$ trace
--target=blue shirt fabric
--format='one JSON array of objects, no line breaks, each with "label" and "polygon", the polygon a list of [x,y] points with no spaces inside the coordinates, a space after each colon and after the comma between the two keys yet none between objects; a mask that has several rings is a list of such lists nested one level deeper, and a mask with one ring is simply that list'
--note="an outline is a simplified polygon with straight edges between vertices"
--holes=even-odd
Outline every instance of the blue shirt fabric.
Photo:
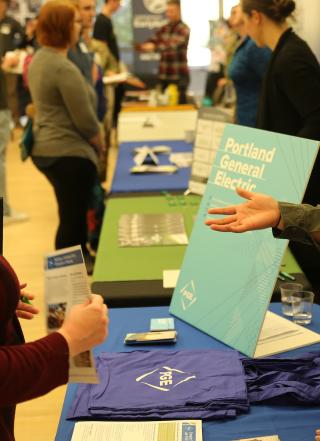
[{"label": "blue shirt fabric", "polygon": [[283,358],[271,357],[263,359],[249,359],[245,358],[242,360],[245,372],[249,398],[250,403],[266,402],[270,404],[287,404],[311,405],[320,404],[320,352],[312,352],[304,354],[298,358]]},{"label": "blue shirt fabric", "polygon": [[100,385],[80,385],[74,402],[68,416],[72,418],[139,419],[153,418],[162,419],[190,418],[215,419],[234,417],[239,413],[248,411],[247,392],[242,364],[237,351],[216,351],[212,350],[184,351],[160,351],[137,351],[122,353],[100,354],[96,360],[97,368],[101,381]]},{"label": "blue shirt fabric", "polygon": [[272,51],[268,48],[259,48],[248,36],[238,47],[235,52],[232,60],[229,66],[228,73],[234,84],[236,90],[237,98],[236,118],[238,124],[250,127],[256,127],[259,100],[263,78],[269,63]]}]

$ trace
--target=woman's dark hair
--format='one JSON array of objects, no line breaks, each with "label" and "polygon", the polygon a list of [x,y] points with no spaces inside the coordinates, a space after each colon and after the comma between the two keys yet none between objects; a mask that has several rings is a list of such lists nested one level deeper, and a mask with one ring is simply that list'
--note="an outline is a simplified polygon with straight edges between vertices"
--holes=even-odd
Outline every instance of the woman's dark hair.
[{"label": "woman's dark hair", "polygon": [[296,7],[296,4],[294,0],[242,0],[241,4],[243,12],[250,15],[253,10],[255,10],[264,14],[270,19],[278,23],[284,22],[286,18],[290,17],[293,13]]}]

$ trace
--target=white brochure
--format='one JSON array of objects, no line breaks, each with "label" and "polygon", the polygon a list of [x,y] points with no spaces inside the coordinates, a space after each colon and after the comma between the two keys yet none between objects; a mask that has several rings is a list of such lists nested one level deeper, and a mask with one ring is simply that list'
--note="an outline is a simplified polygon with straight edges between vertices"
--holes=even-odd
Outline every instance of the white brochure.
[{"label": "white brochure", "polygon": [[71,441],[160,441],[202,441],[202,422],[199,420],[186,421],[182,420],[180,421],[160,421],[138,422],[80,422],[76,423]]},{"label": "white brochure", "polygon": [[272,436],[268,436],[260,437],[249,438],[237,440],[234,441],[280,441],[280,438],[276,435]]},{"label": "white brochure", "polygon": [[[56,331],[62,326],[65,317],[72,306],[83,303],[91,296],[85,264],[80,246],[75,246],[54,252],[45,256],[45,282],[46,324],[48,333]],[[95,384],[99,382],[94,363],[93,355],[91,351],[87,351],[69,359],[69,382],[74,383],[91,383]]]}]

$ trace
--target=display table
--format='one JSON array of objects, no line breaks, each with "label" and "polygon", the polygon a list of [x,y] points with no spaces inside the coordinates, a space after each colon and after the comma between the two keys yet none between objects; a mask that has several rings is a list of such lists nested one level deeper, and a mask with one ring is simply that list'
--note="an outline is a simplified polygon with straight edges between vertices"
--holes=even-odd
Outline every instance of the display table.
[{"label": "display table", "polygon": [[[180,270],[186,248],[186,246],[180,245],[141,247],[118,247],[118,225],[120,217],[124,214],[179,213],[183,214],[187,233],[189,238],[201,199],[199,196],[167,195],[158,196],[150,196],[110,198],[108,204],[103,223],[93,276],[92,291],[102,295],[110,307],[158,306],[169,304],[173,292],[173,288],[163,288],[163,270]],[[297,281],[303,284],[306,289],[311,287],[288,249],[283,260],[284,271],[295,274]],[[278,301],[280,297],[280,285],[285,282],[278,280],[274,292],[273,301]]]},{"label": "display table", "polygon": [[167,105],[163,106],[149,106],[148,103],[144,102],[134,102],[126,101],[128,102],[124,102],[122,111],[125,112],[139,112],[143,111],[148,112],[163,112],[182,111],[186,111],[195,110],[196,108],[195,104],[181,104],[171,106]]},{"label": "display table", "polygon": [[118,223],[122,214],[178,213],[183,213],[186,231],[190,238],[194,219],[197,213],[200,201],[200,196],[176,196],[150,196],[122,198],[113,198],[109,200],[102,228],[93,276],[92,291],[101,294],[109,305],[113,307],[122,306],[139,306],[168,305],[170,301],[173,290],[163,288],[163,270],[176,270],[181,266],[186,246],[180,245],[141,247],[118,247]]},{"label": "display table", "polygon": [[131,141],[158,140],[167,139],[178,140],[185,139],[185,131],[194,131],[196,127],[197,115],[197,110],[170,110],[166,111],[151,111],[120,112],[118,131],[120,142]]},{"label": "display table", "polygon": [[[148,146],[151,147],[159,145],[163,145],[171,147],[173,153],[188,152],[192,152],[192,144],[183,141],[163,140],[158,141],[130,142],[120,143],[117,163],[110,192],[112,196],[121,193],[159,192],[163,190],[170,191],[178,191],[182,192],[188,188],[191,168],[184,168],[178,169],[176,173],[170,174],[157,173],[139,174],[134,174],[130,173],[130,169],[135,165],[133,160],[134,156],[133,150],[138,147]],[[169,165],[170,163],[168,154],[158,154],[159,165]]]},{"label": "display table", "polygon": [[[316,428],[320,427],[320,407],[287,406],[253,405],[248,414],[240,416],[231,421],[207,422],[203,423],[203,441],[228,441],[257,436],[278,434],[282,441],[310,441],[314,439],[314,433]],[[108,339],[105,343],[96,348],[95,353],[97,354],[103,351],[117,352],[122,351],[129,351],[133,350],[123,344],[123,339],[126,333],[134,331],[144,331],[149,329],[150,318],[168,317],[168,307],[154,307],[150,308],[115,309],[110,311],[110,331]],[[168,348],[177,350],[190,349],[229,349],[228,347],[178,319],[174,319],[178,333],[178,341],[174,346],[166,345],[144,347],[152,350]],[[66,420],[67,413],[77,390],[77,385],[69,385],[67,391],[55,441],[71,441],[74,422]],[[320,307],[315,304],[313,323],[308,327],[315,331],[320,331]],[[282,356],[294,356],[312,350],[320,350],[320,344],[289,352]],[[270,309],[275,312],[280,313],[280,305],[272,304]]]}]

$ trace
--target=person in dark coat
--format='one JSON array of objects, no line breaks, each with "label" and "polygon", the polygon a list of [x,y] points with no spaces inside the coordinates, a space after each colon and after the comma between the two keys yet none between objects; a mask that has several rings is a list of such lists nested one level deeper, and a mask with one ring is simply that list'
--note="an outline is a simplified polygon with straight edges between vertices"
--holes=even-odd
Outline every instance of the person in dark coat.
[{"label": "person in dark coat", "polygon": [[[269,47],[272,51],[272,55],[262,88],[258,114],[257,127],[266,130],[320,141],[320,66],[314,54],[305,41],[296,35],[290,27],[287,19],[291,17],[296,7],[295,0],[242,0],[241,5],[244,15],[247,34],[261,47]],[[291,244],[291,248],[300,265],[311,282],[316,281],[320,270],[319,260],[308,251],[304,250],[304,245],[296,244]],[[320,205],[320,154],[318,154],[306,191],[303,202],[312,205]]]}]

